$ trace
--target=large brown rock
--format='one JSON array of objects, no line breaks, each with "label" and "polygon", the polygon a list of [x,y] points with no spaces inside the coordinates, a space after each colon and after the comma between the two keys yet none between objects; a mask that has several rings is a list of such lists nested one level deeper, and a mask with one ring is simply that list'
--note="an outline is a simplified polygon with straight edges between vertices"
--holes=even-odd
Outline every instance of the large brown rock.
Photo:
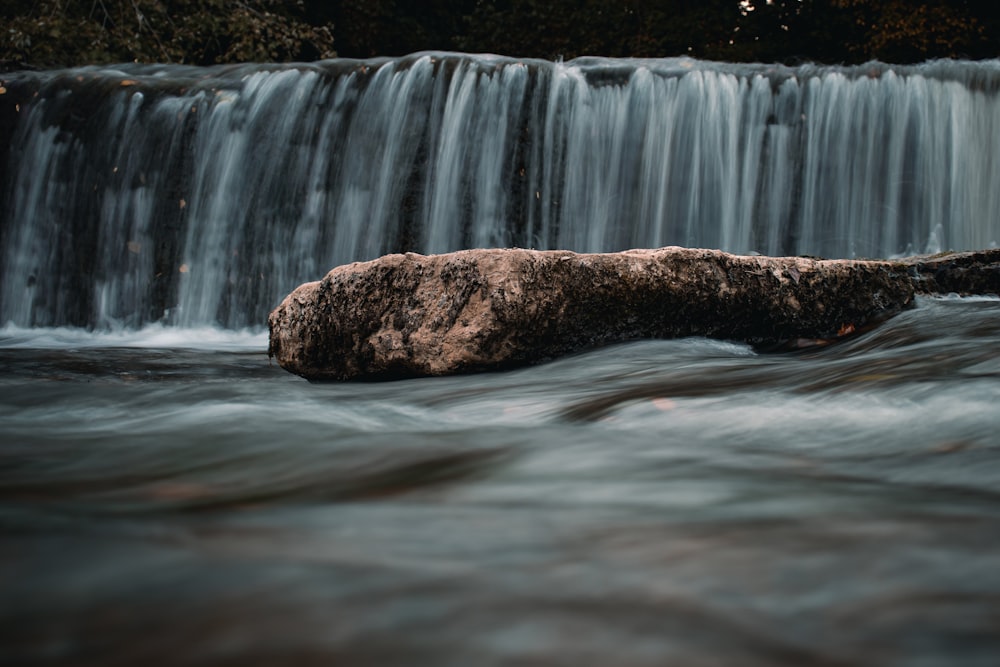
[{"label": "large brown rock", "polygon": [[568,251],[472,250],[433,256],[398,254],[335,268],[320,281],[304,284],[287,297],[270,315],[270,353],[283,368],[312,380],[377,379],[470,372],[529,364],[610,343],[635,339],[705,336],[768,346],[805,338],[833,338],[911,306],[915,291],[906,265],[887,262],[734,256],[720,251],[665,248],[602,254],[576,254]]}]

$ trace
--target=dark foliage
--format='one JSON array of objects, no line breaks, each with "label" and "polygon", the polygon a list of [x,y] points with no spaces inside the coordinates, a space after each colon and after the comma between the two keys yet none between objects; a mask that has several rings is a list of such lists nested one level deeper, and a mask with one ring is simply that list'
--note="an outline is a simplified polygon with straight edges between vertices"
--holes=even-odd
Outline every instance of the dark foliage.
[{"label": "dark foliage", "polygon": [[915,62],[938,57],[988,58],[1000,55],[997,37],[1000,26],[992,0],[665,0],[429,0],[422,2],[384,0],[7,0],[0,9],[0,61],[8,67],[26,65],[45,67],[127,61],[207,64],[224,62],[313,60],[338,55],[349,57],[395,56],[422,50],[457,50],[554,59],[590,55],[652,57],[685,55],[718,60],[781,62],[861,62],[875,58],[890,62]]},{"label": "dark foliage", "polygon": [[309,22],[303,0],[7,0],[0,12],[5,28],[0,39],[0,60],[46,67],[131,61],[188,63],[201,65],[228,62],[310,60],[334,56],[332,32],[326,24]]}]

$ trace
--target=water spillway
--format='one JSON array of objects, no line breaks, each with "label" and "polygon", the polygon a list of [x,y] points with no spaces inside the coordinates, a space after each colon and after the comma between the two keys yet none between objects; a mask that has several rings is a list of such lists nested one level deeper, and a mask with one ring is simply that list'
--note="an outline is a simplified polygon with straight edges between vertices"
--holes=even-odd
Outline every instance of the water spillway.
[{"label": "water spillway", "polygon": [[987,248],[1000,242],[1000,62],[935,62],[917,66],[797,67],[719,64],[683,59],[643,60],[580,59],[565,63],[429,52],[398,59],[201,68],[138,65],[3,75],[0,106],[0,325],[136,328],[156,321],[178,326],[260,327],[282,296],[303,281],[316,279],[335,265],[404,250],[431,253],[474,247],[509,246],[595,251],[680,245],[779,255],[806,254],[833,257],[879,257],[930,250]]},{"label": "water spillway", "polygon": [[[630,341],[507,372],[376,382],[307,382],[269,360],[265,316],[288,292],[339,264],[396,250],[438,251],[486,245],[605,250],[676,243],[751,252],[852,257],[989,246],[998,240],[1000,63],[937,62],[913,67],[779,67],[676,60],[542,62],[450,54],[420,54],[403,59],[204,69],[153,65],[0,75],[0,645],[5,664],[452,665],[572,664],[576,667],[688,665],[997,665],[1000,647],[1000,297],[925,298],[874,329],[792,353],[758,353],[748,345],[699,337]],[[606,296],[576,311],[603,317],[641,304],[610,289],[611,271],[579,282]],[[553,340],[595,338],[564,316]],[[677,312],[651,296],[643,312]],[[802,258],[782,275],[796,283]],[[521,319],[526,329],[557,317]]]}]

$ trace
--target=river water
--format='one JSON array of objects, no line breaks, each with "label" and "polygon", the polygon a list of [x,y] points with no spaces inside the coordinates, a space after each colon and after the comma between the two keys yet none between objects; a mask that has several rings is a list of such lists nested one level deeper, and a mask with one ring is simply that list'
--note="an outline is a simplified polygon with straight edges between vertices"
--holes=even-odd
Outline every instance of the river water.
[{"label": "river water", "polygon": [[88,333],[67,329],[3,329],[0,344],[0,663],[15,665],[839,665],[997,665],[1000,652],[1000,298],[930,298],[875,330],[832,346],[774,353],[707,339],[632,342],[512,372],[382,383],[310,384],[268,362],[264,333],[156,328],[124,333]]}]

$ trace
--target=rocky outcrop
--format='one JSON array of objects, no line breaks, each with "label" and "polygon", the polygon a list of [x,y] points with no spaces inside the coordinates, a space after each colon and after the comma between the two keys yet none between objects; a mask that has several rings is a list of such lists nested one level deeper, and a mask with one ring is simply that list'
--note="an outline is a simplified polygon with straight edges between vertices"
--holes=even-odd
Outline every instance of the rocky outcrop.
[{"label": "rocky outcrop", "polygon": [[916,290],[920,293],[931,294],[945,294],[954,293],[962,295],[985,294],[1000,295],[1000,249],[965,252],[951,252],[905,258],[897,261],[911,272]]},{"label": "rocky outcrop", "polygon": [[565,251],[473,250],[433,256],[398,254],[335,268],[320,281],[304,284],[287,297],[270,315],[270,353],[283,368],[311,380],[381,379],[490,370],[530,364],[606,344],[634,339],[706,336],[768,346],[803,339],[833,339],[911,306],[914,297],[913,266],[895,262],[737,256],[713,250],[665,248],[602,254],[577,254]]}]

